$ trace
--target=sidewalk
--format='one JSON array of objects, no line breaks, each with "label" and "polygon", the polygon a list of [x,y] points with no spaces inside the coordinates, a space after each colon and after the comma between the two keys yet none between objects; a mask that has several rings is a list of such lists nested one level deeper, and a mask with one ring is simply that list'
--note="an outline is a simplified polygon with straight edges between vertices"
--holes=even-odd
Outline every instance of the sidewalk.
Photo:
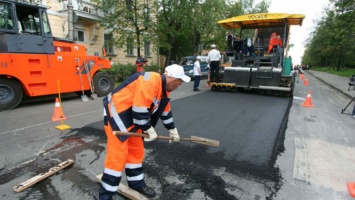
[{"label": "sidewalk", "polygon": [[[305,72],[305,78],[308,79],[309,85],[305,86],[304,81],[299,80],[295,87],[293,102],[290,110],[284,142],[285,150],[277,159],[276,164],[282,172],[283,184],[275,199],[278,200],[299,200],[303,199],[312,200],[344,199],[352,200],[347,187],[347,183],[351,183],[355,185],[355,119],[352,118],[351,114],[355,101],[350,104],[343,114],[341,110],[350,102],[355,94],[355,90],[348,91],[348,84],[350,77],[348,78],[317,71],[309,70]],[[311,92],[312,103],[315,107],[304,107],[303,105],[307,96],[308,92]]]},{"label": "sidewalk", "polygon": [[327,84],[333,88],[347,96],[351,99],[355,96],[355,90],[351,90],[353,89],[351,86],[350,91],[348,91],[349,85],[348,85],[350,77],[342,77],[337,75],[331,74],[324,72],[317,71],[311,70],[309,70],[305,72],[308,73],[317,78],[326,84]]}]

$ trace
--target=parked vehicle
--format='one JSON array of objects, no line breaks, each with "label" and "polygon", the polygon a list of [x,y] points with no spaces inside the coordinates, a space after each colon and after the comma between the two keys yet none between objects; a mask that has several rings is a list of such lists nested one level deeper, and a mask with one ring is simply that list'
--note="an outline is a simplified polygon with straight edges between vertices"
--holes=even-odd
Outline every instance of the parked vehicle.
[{"label": "parked vehicle", "polygon": [[[193,79],[194,77],[194,72],[193,70],[195,61],[196,61],[197,56],[186,56],[181,60],[180,65],[184,67],[185,74]],[[201,56],[200,65],[202,76],[207,78],[210,68],[208,64],[208,61],[207,56]],[[223,77],[224,70],[225,64],[225,63],[222,59],[222,65],[220,66],[219,73],[221,80]],[[222,56],[223,58],[223,53]]]},{"label": "parked vehicle", "polygon": [[[181,67],[182,65],[184,69],[186,75],[192,78],[194,78],[193,70],[194,64],[197,58],[197,56],[186,56],[188,57],[183,57],[183,58],[180,63]],[[200,66],[202,74],[202,77],[207,77],[208,75],[209,68],[208,63],[207,56],[199,56],[201,57],[200,62]]]},{"label": "parked vehicle", "polygon": [[114,86],[114,81],[112,76],[101,70],[110,68],[111,64],[109,60],[98,56],[87,56],[85,45],[80,45],[69,39],[59,38],[53,37],[47,13],[47,8],[43,6],[25,3],[9,0],[0,0],[0,107],[0,111],[12,109],[18,106],[21,102],[24,96],[31,97],[58,94],[60,85],[60,93],[76,92],[81,93],[95,93],[100,96],[105,96],[113,90]]}]

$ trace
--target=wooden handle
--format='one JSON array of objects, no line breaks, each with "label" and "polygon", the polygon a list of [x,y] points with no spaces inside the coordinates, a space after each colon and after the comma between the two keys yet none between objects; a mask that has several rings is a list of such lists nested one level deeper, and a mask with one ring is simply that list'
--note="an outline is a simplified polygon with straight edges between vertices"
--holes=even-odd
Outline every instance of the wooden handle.
[{"label": "wooden handle", "polygon": [[[117,131],[113,131],[113,133],[114,135],[129,136],[142,137],[149,138],[149,135],[148,134],[128,132]],[[157,140],[158,139],[173,140],[173,137],[163,136],[157,136]],[[189,138],[180,138],[180,140],[190,141],[194,141],[193,139]]]},{"label": "wooden handle", "polygon": [[[193,142],[210,146],[219,147],[219,141],[195,136],[191,136],[191,138],[180,138],[180,140]],[[142,137],[149,138],[149,136],[148,134],[128,132],[117,131],[113,131],[114,136],[115,135],[128,136]],[[173,137],[161,136],[157,136],[157,139],[172,140],[173,140]]]},{"label": "wooden handle", "polygon": [[128,132],[117,131],[113,131],[113,133],[114,135],[127,136],[143,137],[145,137],[149,138],[149,135],[145,134],[138,133]]}]

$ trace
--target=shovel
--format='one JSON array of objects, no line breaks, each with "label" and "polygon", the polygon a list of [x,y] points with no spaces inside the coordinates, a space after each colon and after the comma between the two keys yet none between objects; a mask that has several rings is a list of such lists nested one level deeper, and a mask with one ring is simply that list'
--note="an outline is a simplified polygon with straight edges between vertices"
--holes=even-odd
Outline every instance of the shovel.
[{"label": "shovel", "polygon": [[[195,136],[191,136],[191,138],[180,138],[180,140],[185,141],[190,141],[196,143],[202,144],[215,147],[219,147],[219,141],[205,138]],[[113,133],[114,135],[127,136],[144,137],[149,138],[149,135],[145,134],[136,133],[128,132],[117,131],[113,131]],[[173,137],[161,136],[157,136],[157,139],[173,140]]]},{"label": "shovel", "polygon": [[88,97],[85,95],[84,91],[82,78],[82,74],[79,67],[77,68],[80,74],[79,77],[80,75],[81,86],[82,90],[82,94],[81,98],[83,102],[89,101]]},{"label": "shovel", "polygon": [[91,71],[89,70],[88,63],[85,62],[85,68],[87,75],[91,91],[91,98],[95,100],[96,99],[98,98],[97,94],[95,93],[94,88],[93,82],[91,78]]}]

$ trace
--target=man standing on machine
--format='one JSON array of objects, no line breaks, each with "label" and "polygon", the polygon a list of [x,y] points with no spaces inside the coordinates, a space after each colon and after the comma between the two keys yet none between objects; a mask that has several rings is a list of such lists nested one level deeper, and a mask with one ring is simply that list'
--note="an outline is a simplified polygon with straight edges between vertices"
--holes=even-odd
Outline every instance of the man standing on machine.
[{"label": "man standing on machine", "polygon": [[215,82],[219,82],[219,68],[221,61],[221,55],[219,51],[217,50],[216,49],[216,45],[214,44],[212,44],[211,47],[212,50],[208,53],[208,57],[209,65],[211,69],[210,81],[207,83],[209,84],[209,82]]}]

